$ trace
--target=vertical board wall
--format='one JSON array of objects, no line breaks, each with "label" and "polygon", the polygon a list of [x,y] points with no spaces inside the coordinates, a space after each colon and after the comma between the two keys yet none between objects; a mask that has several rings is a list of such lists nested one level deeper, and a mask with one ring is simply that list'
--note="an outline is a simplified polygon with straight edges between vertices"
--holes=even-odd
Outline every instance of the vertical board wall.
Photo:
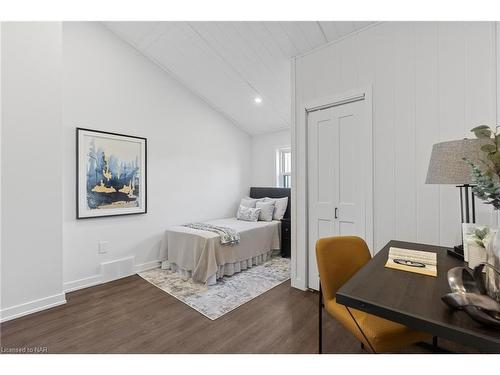
[{"label": "vertical board wall", "polygon": [[[458,189],[452,186],[425,185],[425,178],[432,145],[437,142],[473,136],[468,130],[479,124],[495,125],[497,113],[497,91],[496,26],[494,22],[386,22],[377,25],[305,55],[296,58],[294,80],[295,150],[295,167],[298,178],[304,179],[305,137],[304,104],[313,99],[339,94],[358,87],[373,86],[373,162],[374,185],[374,253],[382,248],[389,240],[394,239],[452,246],[460,242],[460,217]],[[295,249],[296,255],[293,267],[294,285],[304,288],[304,265],[306,248],[300,224]],[[296,217],[306,215],[304,201],[305,184],[296,184],[295,198],[298,202]],[[497,223],[488,206],[478,205],[478,221],[484,223]]]}]

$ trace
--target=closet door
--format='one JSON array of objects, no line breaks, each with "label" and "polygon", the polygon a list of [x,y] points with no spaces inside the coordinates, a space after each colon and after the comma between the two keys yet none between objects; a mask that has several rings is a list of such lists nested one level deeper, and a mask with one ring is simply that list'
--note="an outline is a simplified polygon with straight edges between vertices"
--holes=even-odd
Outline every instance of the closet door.
[{"label": "closet door", "polygon": [[367,164],[372,162],[372,155],[367,155],[364,142],[366,121],[363,100],[334,108],[334,115],[335,127],[339,138],[337,157],[334,167],[338,170],[335,191],[337,192],[336,201],[337,212],[335,216],[337,228],[336,234],[341,236],[354,235],[365,238],[366,230],[366,216],[365,187],[367,183]]},{"label": "closet door", "polygon": [[354,235],[365,238],[366,232],[366,197],[365,190],[367,175],[367,163],[371,163],[371,155],[367,155],[365,134],[366,120],[363,100],[328,108],[309,113],[308,120],[308,205],[309,229],[308,233],[309,241],[309,288],[319,290],[319,282],[315,250],[315,243],[320,237]]},{"label": "closet door", "polygon": [[338,194],[338,186],[336,182],[338,178],[338,132],[332,108],[310,112],[308,119],[308,204],[309,228],[308,233],[309,241],[309,288],[319,290],[319,282],[315,250],[315,244],[318,238],[336,235],[338,231],[338,224],[335,220],[335,212]]}]

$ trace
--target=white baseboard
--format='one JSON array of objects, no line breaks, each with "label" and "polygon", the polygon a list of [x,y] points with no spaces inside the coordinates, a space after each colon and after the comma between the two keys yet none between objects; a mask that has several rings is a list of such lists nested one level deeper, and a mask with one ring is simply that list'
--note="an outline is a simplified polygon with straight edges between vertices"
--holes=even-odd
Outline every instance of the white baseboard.
[{"label": "white baseboard", "polygon": [[66,293],[82,289],[101,284],[102,283],[102,279],[101,275],[95,275],[89,277],[64,283],[63,287]]},{"label": "white baseboard", "polygon": [[[0,310],[0,322],[4,322],[30,314],[55,307],[66,303],[65,294],[71,292],[82,289],[101,284],[103,283],[103,276],[99,274],[85,278],[64,283],[64,293],[39,299]],[[161,262],[157,260],[135,265],[134,266],[134,273],[137,273],[160,267]]]},{"label": "white baseboard", "polygon": [[[101,284],[105,282],[103,279],[101,274],[98,274],[85,278],[64,283],[64,291],[67,293],[75,291],[97,285]],[[159,268],[162,263],[158,260],[148,262],[134,265],[134,272],[137,273],[146,271],[152,269]]]},{"label": "white baseboard", "polygon": [[294,288],[305,291],[308,290],[307,286],[305,282],[299,278],[294,278],[293,276],[291,279],[291,286]]},{"label": "white baseboard", "polygon": [[65,293],[59,294],[47,297],[32,301],[7,308],[0,311],[0,322],[5,322],[17,318],[40,311],[55,307],[66,303]]},{"label": "white baseboard", "polygon": [[153,261],[135,265],[134,268],[135,273],[143,272],[149,270],[153,269],[158,268],[161,266],[161,261],[157,260],[155,261]]}]

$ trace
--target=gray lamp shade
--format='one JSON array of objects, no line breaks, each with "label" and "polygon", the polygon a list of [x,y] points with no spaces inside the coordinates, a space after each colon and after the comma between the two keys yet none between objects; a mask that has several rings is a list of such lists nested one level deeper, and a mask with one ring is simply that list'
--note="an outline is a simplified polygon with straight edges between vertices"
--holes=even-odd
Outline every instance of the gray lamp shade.
[{"label": "gray lamp shade", "polygon": [[426,184],[452,184],[456,185],[473,184],[470,165],[463,160],[464,157],[480,166],[480,159],[484,160],[486,155],[480,150],[481,146],[488,142],[488,140],[472,139],[464,139],[460,140],[450,141],[434,144],[432,150],[426,180]]}]

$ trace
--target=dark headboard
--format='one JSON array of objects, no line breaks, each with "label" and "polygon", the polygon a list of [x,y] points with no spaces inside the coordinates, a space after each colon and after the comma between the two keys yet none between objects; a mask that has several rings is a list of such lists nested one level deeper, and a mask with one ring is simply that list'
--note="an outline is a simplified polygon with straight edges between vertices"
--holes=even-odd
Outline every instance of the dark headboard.
[{"label": "dark headboard", "polygon": [[286,211],[283,217],[290,219],[291,201],[291,188],[264,187],[250,187],[250,198],[262,198],[266,197],[273,198],[281,198],[288,197],[288,203]]}]

